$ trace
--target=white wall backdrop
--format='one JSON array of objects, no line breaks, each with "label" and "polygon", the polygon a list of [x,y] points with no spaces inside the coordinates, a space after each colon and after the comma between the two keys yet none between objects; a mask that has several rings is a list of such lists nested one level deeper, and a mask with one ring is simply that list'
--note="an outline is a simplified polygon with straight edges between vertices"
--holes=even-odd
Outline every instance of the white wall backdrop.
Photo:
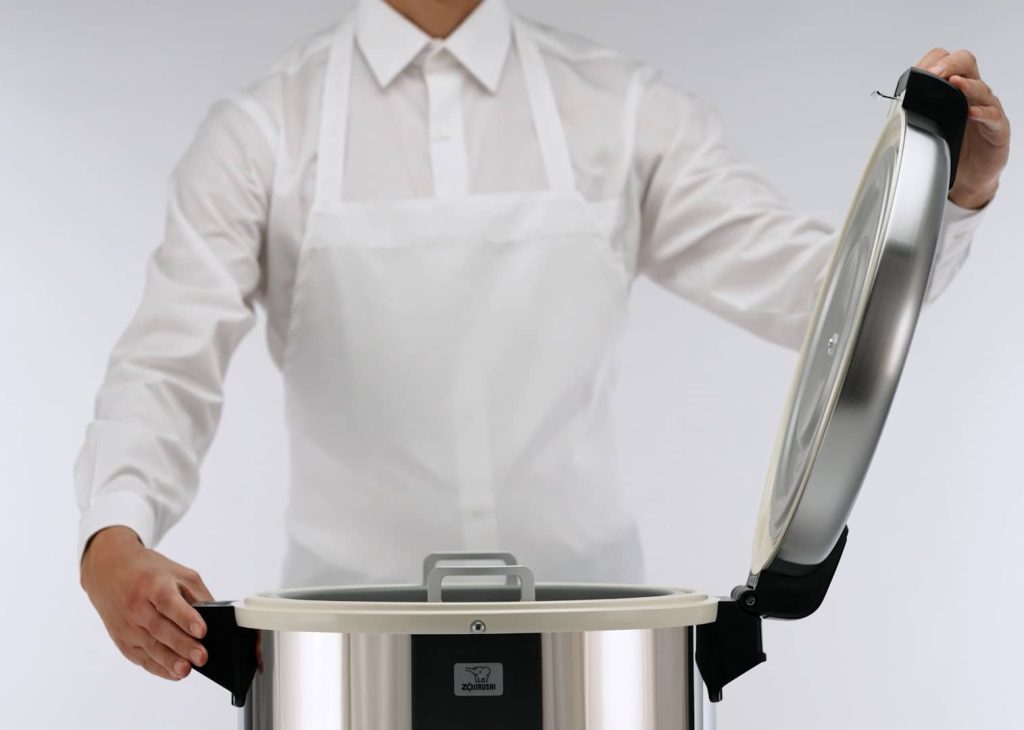
[{"label": "white wall backdrop", "polygon": [[[77,583],[71,468],[110,347],[138,301],[146,258],[161,236],[166,179],[210,102],[260,74],[290,43],[336,19],[348,5],[342,0],[3,0],[0,4],[0,375],[0,566],[5,657],[0,668],[0,723],[9,728],[233,728],[227,694],[197,676],[175,685],[148,676],[119,657]],[[1024,169],[1018,149],[964,272],[922,320],[891,418],[853,520],[847,555],[825,608],[806,622],[766,626],[767,664],[728,688],[720,713],[721,728],[1007,728],[1021,726],[1015,699],[1024,679],[1021,558],[1024,553],[1024,285]],[[890,92],[899,74],[933,46],[973,49],[1021,135],[1024,131],[1024,89],[1019,44],[1024,12],[1019,0],[863,0],[859,3],[647,0],[513,0],[521,10],[655,63],[677,84],[701,92],[721,110],[736,143],[774,179],[795,205],[840,222],[888,105],[868,95],[875,88]],[[752,526],[771,446],[795,356],[725,325],[647,285],[640,285],[622,357],[620,407],[624,476],[645,530],[651,579],[724,593],[746,577]],[[280,388],[259,334],[244,342],[231,368],[223,425],[204,469],[204,487],[194,509],[161,546],[168,556],[198,568],[220,598],[273,587],[279,568],[285,477]]]}]

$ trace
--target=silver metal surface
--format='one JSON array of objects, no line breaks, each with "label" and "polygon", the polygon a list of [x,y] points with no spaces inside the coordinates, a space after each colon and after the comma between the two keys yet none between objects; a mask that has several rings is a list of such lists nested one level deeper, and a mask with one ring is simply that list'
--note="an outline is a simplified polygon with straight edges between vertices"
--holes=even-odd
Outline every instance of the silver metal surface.
[{"label": "silver metal surface", "polygon": [[[412,730],[411,636],[399,635],[260,631],[261,663],[242,714],[241,727],[247,730]],[[694,730],[704,725],[694,716],[702,711],[703,687],[693,668],[692,629],[691,628],[542,634],[543,730]]]},{"label": "silver metal surface", "polygon": [[[510,552],[489,552],[455,551],[453,552],[437,552],[427,555],[423,563],[422,577],[423,584],[427,586],[429,573],[443,562],[457,562],[461,563],[472,562],[499,562],[505,565],[517,565],[520,561]],[[506,582],[510,585],[514,583],[514,579],[510,576]]]},{"label": "silver metal surface", "polygon": [[694,672],[697,676],[697,685],[696,695],[700,700],[700,705],[695,713],[696,730],[717,730],[717,704],[712,702],[708,696],[706,688],[700,678],[699,672]]},{"label": "silver metal surface", "polygon": [[534,576],[531,570],[525,566],[519,565],[487,566],[443,566],[437,565],[431,569],[426,578],[427,600],[431,603],[437,603],[443,601],[443,581],[449,577],[464,577],[499,576],[506,577],[506,585],[510,579],[518,579],[519,601],[535,601],[536,593]]},{"label": "silver metal surface", "polygon": [[949,153],[945,142],[927,119],[894,105],[856,194],[802,351],[765,491],[751,571],[755,576],[775,559],[805,565],[821,563],[835,545],[847,521],[879,439],[901,373],[927,287],[940,231],[948,187]]}]

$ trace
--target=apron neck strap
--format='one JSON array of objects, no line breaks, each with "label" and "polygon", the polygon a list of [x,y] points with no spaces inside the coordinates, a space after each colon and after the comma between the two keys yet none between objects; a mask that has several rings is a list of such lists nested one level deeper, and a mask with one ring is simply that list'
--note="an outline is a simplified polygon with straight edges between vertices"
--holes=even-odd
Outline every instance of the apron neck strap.
[{"label": "apron neck strap", "polygon": [[340,200],[343,191],[350,89],[354,48],[354,20],[344,22],[336,34],[330,48],[325,75],[316,167],[316,188],[315,199],[318,204],[332,203]]},{"label": "apron neck strap", "polygon": [[530,31],[519,17],[513,19],[514,34],[535,127],[550,187],[557,191],[572,191],[576,189],[575,179],[563,126],[548,75],[538,47]]},{"label": "apron neck strap", "polygon": [[[330,49],[325,75],[316,167],[316,200],[318,204],[328,204],[340,200],[343,192],[350,90],[354,49],[355,23],[350,19],[342,24],[336,33]],[[554,95],[539,49],[524,22],[517,17],[513,19],[514,35],[534,124],[550,188],[560,192],[570,192],[576,189],[575,179],[563,126]]]}]

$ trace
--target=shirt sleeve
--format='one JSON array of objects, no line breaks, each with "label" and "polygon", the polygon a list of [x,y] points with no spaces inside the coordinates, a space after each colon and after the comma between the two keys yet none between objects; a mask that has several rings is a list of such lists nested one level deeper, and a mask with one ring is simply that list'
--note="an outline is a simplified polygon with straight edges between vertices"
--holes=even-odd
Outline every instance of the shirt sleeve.
[{"label": "shirt sleeve", "polygon": [[81,514],[78,548],[80,558],[90,537],[105,526],[122,525],[132,528],[146,546],[153,546],[187,510],[197,491],[199,466],[215,432],[222,406],[222,383],[231,354],[254,323],[254,302],[261,279],[260,254],[263,243],[273,154],[265,120],[254,119],[252,108],[237,100],[224,100],[213,106],[171,178],[165,236],[150,258],[141,303],[113,350],[75,468],[75,490]]},{"label": "shirt sleeve", "polygon": [[[794,210],[755,167],[741,159],[725,137],[721,118],[707,102],[692,93],[677,91],[657,80],[646,89],[638,122],[636,146],[641,184],[641,237],[637,269],[657,284],[769,341],[794,349],[799,349],[840,232],[819,218]],[[927,298],[930,302],[945,288],[966,259],[974,232],[982,215],[947,201],[941,238]]]}]

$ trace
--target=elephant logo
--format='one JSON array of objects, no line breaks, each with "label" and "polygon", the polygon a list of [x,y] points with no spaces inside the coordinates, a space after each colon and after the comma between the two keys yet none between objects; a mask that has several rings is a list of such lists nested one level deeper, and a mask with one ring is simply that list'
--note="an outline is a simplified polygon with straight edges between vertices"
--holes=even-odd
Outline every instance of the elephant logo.
[{"label": "elephant logo", "polygon": [[489,680],[491,673],[491,667],[487,666],[475,666],[471,667],[466,667],[465,671],[471,675],[475,684],[486,684]]}]

